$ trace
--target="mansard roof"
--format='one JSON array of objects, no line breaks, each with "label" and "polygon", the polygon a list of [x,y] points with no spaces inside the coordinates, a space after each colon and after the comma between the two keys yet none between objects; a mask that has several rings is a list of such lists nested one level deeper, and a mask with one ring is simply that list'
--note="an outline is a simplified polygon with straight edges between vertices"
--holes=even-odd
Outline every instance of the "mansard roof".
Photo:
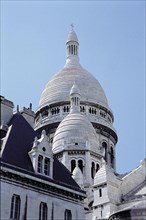
[{"label": "mansard roof", "polygon": [[[31,150],[36,134],[36,133],[33,129],[20,113],[15,113],[17,114],[14,114],[8,125],[8,131],[3,143],[1,160],[4,164],[8,164],[13,169],[18,169],[25,173],[27,173],[26,172],[30,174],[35,175],[39,178],[43,179],[42,175],[35,174],[34,171],[28,152]],[[71,174],[64,165],[59,162],[58,159],[54,158],[53,169],[53,181],[54,181],[59,184],[62,184],[68,187],[75,187],[75,188],[80,190],[78,184],[72,179]],[[51,181],[50,179],[47,180]]]}]

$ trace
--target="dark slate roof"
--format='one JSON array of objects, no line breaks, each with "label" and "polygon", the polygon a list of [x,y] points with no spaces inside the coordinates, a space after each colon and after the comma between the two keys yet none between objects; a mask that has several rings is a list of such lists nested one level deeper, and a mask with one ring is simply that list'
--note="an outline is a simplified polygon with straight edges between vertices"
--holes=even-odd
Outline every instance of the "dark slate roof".
[{"label": "dark slate roof", "polygon": [[7,140],[6,141],[5,147],[3,152],[1,160],[6,163],[13,165],[17,167],[31,171],[33,171],[33,169],[31,161],[28,155],[28,153],[31,149],[33,144],[34,139],[36,135],[34,130],[33,129],[20,113],[16,113],[18,114],[14,114],[8,125],[10,130],[8,132],[6,136]]},{"label": "dark slate roof", "polygon": [[64,182],[65,184],[73,186],[79,188],[78,184],[75,181],[71,176],[71,174],[67,168],[60,162],[59,162],[57,158],[54,157],[53,172],[54,170],[53,175],[54,180],[56,180],[58,182]]},{"label": "dark slate roof", "polygon": [[[20,170],[20,168],[22,172],[26,173],[26,172],[34,176],[35,174],[38,178],[45,179],[52,182],[52,180],[51,180],[45,176],[39,175],[34,173],[34,170],[29,156],[28,153],[31,149],[33,144],[34,139],[37,134],[34,130],[24,118],[20,113],[15,113],[17,114],[14,114],[8,125],[9,127],[8,134],[7,132],[6,139],[7,139],[4,150],[2,155],[1,160],[3,163],[8,164],[12,167],[13,165],[13,169]],[[71,188],[75,188],[80,190],[80,188],[78,185],[71,176],[71,174],[67,168],[60,162],[59,162],[57,158],[54,157],[53,170],[53,181],[54,181],[59,184],[64,185]]]}]

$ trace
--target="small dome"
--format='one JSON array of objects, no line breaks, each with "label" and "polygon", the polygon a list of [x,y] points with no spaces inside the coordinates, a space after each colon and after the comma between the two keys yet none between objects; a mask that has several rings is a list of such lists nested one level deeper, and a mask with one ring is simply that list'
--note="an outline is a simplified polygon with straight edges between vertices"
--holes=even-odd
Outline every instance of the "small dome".
[{"label": "small dome", "polygon": [[65,117],[59,125],[54,135],[53,144],[52,149],[54,154],[58,153],[64,150],[73,150],[80,149],[84,150],[85,149],[89,149],[93,151],[93,152],[100,153],[100,151],[98,147],[99,146],[96,132],[91,123],[85,115],[83,115],[79,112],[71,112]]},{"label": "small dome", "polygon": [[83,175],[79,167],[76,166],[74,170],[73,169],[72,177],[77,183],[79,186],[83,186]]},{"label": "small dome", "polygon": [[66,43],[71,42],[69,41],[74,41],[78,42],[78,39],[76,33],[72,30],[71,30],[68,35]]}]

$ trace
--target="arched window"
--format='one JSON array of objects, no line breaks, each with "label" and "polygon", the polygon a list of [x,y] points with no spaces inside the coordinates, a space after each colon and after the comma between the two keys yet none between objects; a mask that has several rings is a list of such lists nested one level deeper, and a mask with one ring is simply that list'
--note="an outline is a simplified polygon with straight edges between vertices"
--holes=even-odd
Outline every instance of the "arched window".
[{"label": "arched window", "polygon": [[110,149],[110,159],[111,165],[114,169],[114,154],[112,146]]},{"label": "arched window", "polygon": [[78,55],[78,47],[76,45],[76,55]]},{"label": "arched window", "polygon": [[76,54],[75,49],[75,44],[74,47],[74,56]]},{"label": "arched window", "polygon": [[71,54],[73,54],[73,45],[71,45]]},{"label": "arched window", "polygon": [[71,160],[71,174],[76,166],[76,161],[75,160]]},{"label": "arched window", "polygon": [[96,173],[99,169],[99,164],[96,164]]},{"label": "arched window", "polygon": [[96,163],[92,162],[91,167],[91,174],[92,180],[94,178],[95,174],[95,164]]},{"label": "arched window", "polygon": [[108,143],[104,142],[103,141],[102,146],[104,149],[105,153],[104,154],[104,158],[107,163],[107,144]]},{"label": "arched window", "polygon": [[47,220],[48,217],[46,216],[48,215],[47,204],[43,202],[40,203],[39,214],[39,220]]},{"label": "arched window", "polygon": [[43,156],[39,155],[38,158],[38,172],[41,173],[42,173],[43,167]]},{"label": "arched window", "polygon": [[78,160],[78,166],[82,172],[83,174],[83,162],[80,158],[80,160]]},{"label": "arched window", "polygon": [[71,54],[71,49],[69,44],[69,54]]},{"label": "arched window", "polygon": [[20,196],[18,195],[13,195],[11,201],[11,206],[10,219],[19,220],[20,214]]},{"label": "arched window", "polygon": [[65,212],[64,220],[72,220],[72,215],[71,210],[66,209]]}]

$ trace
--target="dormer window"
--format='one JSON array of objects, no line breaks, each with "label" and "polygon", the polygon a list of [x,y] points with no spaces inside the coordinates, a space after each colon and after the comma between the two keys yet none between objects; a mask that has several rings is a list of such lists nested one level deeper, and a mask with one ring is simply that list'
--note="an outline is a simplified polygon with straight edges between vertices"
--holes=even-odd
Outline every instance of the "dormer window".
[{"label": "dormer window", "polygon": [[33,144],[31,151],[29,153],[30,158],[34,169],[35,173],[38,173],[42,175],[48,176],[49,178],[53,178],[53,153],[51,147],[51,145],[49,143],[48,136],[47,136],[45,131],[43,129],[42,134],[40,139],[39,139],[36,137]]}]

